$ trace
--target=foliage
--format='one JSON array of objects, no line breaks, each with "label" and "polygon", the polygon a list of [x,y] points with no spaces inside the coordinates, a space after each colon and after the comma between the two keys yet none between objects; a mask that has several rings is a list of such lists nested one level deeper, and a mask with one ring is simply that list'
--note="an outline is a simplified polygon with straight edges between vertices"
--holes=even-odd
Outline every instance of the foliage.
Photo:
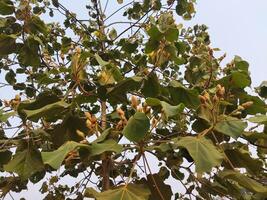
[{"label": "foliage", "polygon": [[[225,55],[218,57],[213,53],[219,49],[211,47],[206,25],[196,25],[191,28],[185,28],[175,22],[178,15],[187,21],[195,15],[195,0],[148,0],[127,2],[120,0],[112,2],[120,7],[113,13],[109,13],[108,2],[91,0],[84,11],[89,13],[88,20],[80,19],[78,13],[74,13],[57,0],[0,0],[0,75],[6,80],[1,83],[1,91],[14,93],[14,99],[0,100],[0,167],[2,172],[0,181],[1,197],[5,197],[10,192],[20,192],[27,188],[28,182],[42,183],[40,192],[45,199],[81,199],[91,197],[98,200],[115,199],[165,200],[174,199],[263,199],[267,196],[266,169],[267,130],[266,103],[266,81],[252,91],[248,62],[237,56],[223,68]],[[77,178],[75,184],[65,184],[60,180],[67,175]],[[116,21],[116,15],[127,21]],[[60,13],[62,21],[55,21]]]}]

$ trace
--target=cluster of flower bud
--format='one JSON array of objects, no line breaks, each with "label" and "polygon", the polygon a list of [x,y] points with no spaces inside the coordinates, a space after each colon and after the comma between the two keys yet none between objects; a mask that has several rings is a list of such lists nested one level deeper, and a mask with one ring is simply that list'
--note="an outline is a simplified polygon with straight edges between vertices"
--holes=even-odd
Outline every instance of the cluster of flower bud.
[{"label": "cluster of flower bud", "polygon": [[11,101],[5,100],[3,102],[5,107],[9,107],[15,110],[16,110],[17,107],[21,101],[21,98],[19,94],[18,94],[14,96],[16,97],[15,98],[10,100]]},{"label": "cluster of flower bud", "polygon": [[127,121],[127,120],[125,116],[125,112],[120,108],[119,108],[116,110],[118,115],[119,115],[120,119],[120,120],[117,125],[116,128],[118,130],[122,130],[125,125],[126,127]]}]

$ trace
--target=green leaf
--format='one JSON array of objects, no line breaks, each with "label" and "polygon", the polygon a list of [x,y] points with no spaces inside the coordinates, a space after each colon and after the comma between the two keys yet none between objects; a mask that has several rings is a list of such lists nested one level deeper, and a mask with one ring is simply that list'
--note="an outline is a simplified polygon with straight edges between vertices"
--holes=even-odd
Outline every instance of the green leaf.
[{"label": "green leaf", "polygon": [[157,200],[162,200],[162,198],[167,199],[171,199],[173,193],[172,192],[170,185],[165,184],[161,178],[158,174],[148,174],[147,177],[147,184],[151,192],[151,194],[150,199]]},{"label": "green leaf", "polygon": [[101,134],[97,139],[92,142],[95,143],[99,143],[105,141],[103,140],[107,140],[106,139],[111,132],[111,130],[113,129],[109,128],[105,130],[104,130]]},{"label": "green leaf", "polygon": [[174,117],[179,115],[179,114],[183,112],[184,108],[184,104],[182,103],[178,104],[180,105],[174,106],[173,106],[164,101],[160,101],[159,99],[153,98],[148,98],[147,97],[146,102],[149,106],[161,106],[164,113],[167,119],[171,117]]},{"label": "green leaf", "polygon": [[219,83],[225,86],[232,88],[244,88],[251,85],[251,79],[248,73],[243,71],[232,71],[230,75],[227,76],[222,78],[223,79],[218,80],[218,84]]},{"label": "green leaf", "polygon": [[5,110],[1,109],[0,110],[0,122],[2,122],[6,123],[8,120],[8,118],[16,115],[16,112],[15,111],[7,112],[7,113],[3,111]]},{"label": "green leaf", "polygon": [[41,63],[39,53],[39,44],[33,37],[29,37],[25,42],[22,48],[20,49],[18,59],[21,64],[25,66],[28,66],[39,67]]},{"label": "green leaf", "polygon": [[113,40],[117,37],[117,33],[116,29],[112,28],[109,33],[108,35],[111,40]]},{"label": "green leaf", "polygon": [[86,197],[93,197],[97,199],[95,200],[148,200],[150,193],[149,189],[148,189],[143,185],[131,184],[131,183],[127,185],[122,185],[106,191],[100,193],[96,191],[92,188],[87,188],[84,195]]},{"label": "green leaf", "polygon": [[12,35],[10,35],[0,34],[0,56],[4,56],[9,54],[14,53],[14,52],[16,48],[16,42],[15,44],[16,37]]},{"label": "green leaf", "polygon": [[253,123],[266,124],[267,122],[267,115],[257,115],[255,116],[250,118],[247,120]]},{"label": "green leaf", "polygon": [[17,152],[14,156],[13,158],[8,164],[4,165],[4,170],[9,172],[13,172],[17,173],[23,180],[29,179],[28,178],[37,172],[44,170],[44,167],[41,159],[40,152],[34,149],[30,149],[27,149],[21,152]]},{"label": "green leaf", "polygon": [[214,129],[219,132],[232,137],[235,139],[237,139],[244,131],[247,126],[247,123],[242,121],[242,120],[232,117],[228,116],[221,115],[220,117],[219,115],[218,121],[216,124]]},{"label": "green leaf", "polygon": [[178,40],[179,32],[180,31],[176,28],[171,28],[167,30],[164,35],[165,35],[166,40],[170,41],[168,42],[173,42],[177,40]]},{"label": "green leaf", "polygon": [[267,195],[267,187],[256,181],[250,178],[245,175],[238,172],[238,171],[229,170],[225,170],[221,172],[220,171],[219,175],[221,178],[226,179],[230,179],[235,181],[238,182],[239,185],[251,191],[251,192],[258,193],[263,193]]},{"label": "green leaf", "polygon": [[92,145],[90,147],[90,156],[100,155],[101,154],[105,152],[111,152],[120,153],[123,149],[124,148],[115,141],[116,140],[109,139],[107,140],[106,140],[100,143],[92,143]]},{"label": "green leaf", "polygon": [[158,95],[160,92],[160,86],[158,78],[156,74],[154,73],[150,73],[148,77],[146,77],[144,81],[144,85],[141,91],[146,97],[154,97],[158,96]]},{"label": "green leaf", "polygon": [[198,97],[199,93],[196,90],[192,89],[188,89],[182,86],[179,82],[175,81],[172,81],[170,84],[169,90],[171,95],[172,101],[176,104],[182,103],[187,107],[192,108],[196,108],[200,105],[200,101]]},{"label": "green leaf", "polygon": [[2,169],[3,164],[6,164],[11,160],[12,156],[12,152],[8,150],[4,151],[0,151],[0,169]]},{"label": "green leaf", "polygon": [[37,16],[31,16],[33,17],[29,20],[28,25],[30,29],[31,32],[35,34],[38,34],[36,33],[40,32],[44,34],[47,34],[47,27],[45,23]]},{"label": "green leaf", "polygon": [[182,147],[186,148],[190,155],[194,160],[196,165],[196,172],[202,173],[205,172],[210,172],[211,168],[216,166],[220,166],[221,163],[223,159],[223,154],[217,150],[217,149],[210,140],[206,139],[203,137],[198,138],[198,137],[187,136],[180,139],[174,140],[174,144],[180,147]]},{"label": "green leaf", "polygon": [[257,91],[261,97],[266,98],[267,98],[267,81],[263,81],[260,86],[256,88]]},{"label": "green leaf", "polygon": [[59,101],[51,104],[49,104],[38,109],[32,110],[28,110],[24,109],[23,111],[26,115],[26,117],[30,120],[34,121],[38,121],[40,118],[45,117],[43,118],[48,118],[51,116],[61,114],[61,112],[70,107],[72,105],[63,101]]},{"label": "green leaf", "polygon": [[11,69],[10,68],[9,72],[7,72],[5,76],[5,80],[11,85],[14,85],[15,84],[17,80],[16,81],[16,76],[15,72]]},{"label": "green leaf", "polygon": [[150,126],[150,123],[148,118],[145,114],[140,112],[136,112],[129,120],[127,124],[122,131],[124,136],[131,141],[136,142],[137,142],[143,139],[148,131]]},{"label": "green leaf", "polygon": [[8,0],[1,0],[0,3],[0,14],[3,15],[10,15],[14,13],[15,9],[15,8],[12,1]]},{"label": "green leaf", "polygon": [[234,148],[236,149],[228,149],[224,150],[225,153],[235,168],[246,168],[249,173],[253,175],[259,175],[260,171],[261,173],[262,165],[263,164],[260,160],[252,158],[250,155],[249,151],[239,148],[240,149]]},{"label": "green leaf", "polygon": [[102,66],[102,67],[110,64],[110,63],[105,61],[97,54],[95,54],[95,58],[100,66]]},{"label": "green leaf", "polygon": [[50,152],[43,152],[41,153],[43,162],[45,164],[51,165],[50,166],[55,169],[59,169],[61,165],[65,158],[68,154],[70,152],[77,149],[78,148],[83,147],[88,149],[89,147],[88,145],[82,144],[72,141],[68,141],[57,149],[57,150]]}]

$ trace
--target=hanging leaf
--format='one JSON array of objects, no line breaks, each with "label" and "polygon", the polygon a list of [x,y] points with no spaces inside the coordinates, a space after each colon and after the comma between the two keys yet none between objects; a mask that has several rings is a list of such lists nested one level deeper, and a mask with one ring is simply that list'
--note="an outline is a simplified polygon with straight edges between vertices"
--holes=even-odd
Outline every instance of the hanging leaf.
[{"label": "hanging leaf", "polygon": [[143,87],[141,91],[146,97],[154,97],[158,96],[158,95],[160,92],[160,86],[158,78],[156,74],[154,73],[150,73],[148,77],[145,78]]},{"label": "hanging leaf", "polygon": [[129,120],[126,126],[124,127],[123,131],[123,135],[128,139],[133,142],[137,142],[143,139],[147,133],[149,129],[150,125],[149,119],[148,118],[145,114],[140,112],[136,112]]},{"label": "hanging leaf", "polygon": [[147,177],[147,184],[151,192],[150,200],[151,199],[156,200],[160,200],[171,199],[172,195],[172,191],[170,185],[165,184],[161,178],[158,174],[148,174]]},{"label": "hanging leaf", "polygon": [[218,119],[218,121],[216,124],[214,129],[219,132],[232,137],[235,139],[237,139],[244,131],[247,126],[247,123],[243,121],[233,117],[221,115]]},{"label": "hanging leaf", "polygon": [[110,63],[105,61],[97,54],[95,54],[95,58],[99,64],[99,65],[103,67],[104,66],[111,64]]},{"label": "hanging leaf", "polygon": [[260,86],[256,88],[257,91],[261,97],[266,98],[267,98],[267,81],[263,81]]},{"label": "hanging leaf", "polygon": [[13,158],[8,164],[4,165],[4,170],[9,172],[13,172],[17,173],[23,180],[29,179],[28,178],[37,172],[44,170],[44,167],[42,162],[40,152],[37,150],[33,149],[29,148],[31,149],[27,149],[21,152],[17,152],[14,156]]},{"label": "hanging leaf", "polygon": [[252,192],[257,193],[261,193],[267,195],[267,187],[256,181],[250,178],[245,175],[238,172],[238,171],[229,170],[225,170],[221,172],[220,171],[219,176],[223,179],[228,179],[236,181],[239,185],[251,191]]},{"label": "hanging leaf", "polygon": [[16,48],[16,42],[15,44],[16,36],[14,35],[10,35],[0,34],[0,56],[2,56],[10,54],[15,52]]},{"label": "hanging leaf", "polygon": [[15,8],[12,1],[10,0],[1,0],[0,3],[0,14],[3,15],[10,15],[14,13],[15,9]]},{"label": "hanging leaf", "polygon": [[59,169],[66,156],[68,155],[68,153],[81,147],[86,148],[88,149],[89,147],[88,145],[82,144],[72,141],[68,141],[56,150],[51,152],[43,152],[41,153],[43,162],[45,164],[51,165],[50,166],[55,169]]},{"label": "hanging leaf", "polygon": [[174,140],[175,143],[173,143],[179,147],[183,147],[186,148],[192,158],[193,158],[196,165],[196,172],[202,173],[204,172],[208,172],[213,168],[211,167],[219,166],[221,163],[223,159],[223,154],[219,151],[217,149],[212,143],[211,141],[202,137],[199,138],[190,136],[187,136],[180,139]]},{"label": "hanging leaf", "polygon": [[41,117],[48,118],[52,117],[55,115],[60,115],[62,111],[63,111],[71,106],[71,104],[69,104],[63,101],[59,101],[51,104],[49,104],[38,109],[32,110],[28,110],[24,109],[23,111],[26,115],[27,119],[34,121],[38,121]]},{"label": "hanging leaf", "polygon": [[21,64],[25,66],[31,66],[36,67],[40,66],[41,63],[39,53],[39,43],[34,39],[35,38],[31,36],[29,37],[28,37],[23,46],[20,50],[19,53],[18,59]]},{"label": "hanging leaf", "polygon": [[109,33],[108,35],[111,40],[113,40],[117,37],[117,33],[116,29],[112,28]]},{"label": "hanging leaf", "polygon": [[92,145],[90,147],[90,156],[100,155],[101,154],[105,152],[114,152],[119,153],[123,150],[122,146],[118,144],[115,140],[109,139],[107,140],[106,140],[100,143],[92,143]]},{"label": "hanging leaf", "polygon": [[162,107],[162,111],[163,111],[167,119],[171,117],[173,117],[177,116],[183,112],[184,108],[184,104],[182,103],[178,104],[180,105],[174,106],[173,106],[169,104],[164,101],[160,101],[159,99],[153,98],[148,98],[147,97],[146,102],[148,105],[153,107],[154,106],[160,106]]},{"label": "hanging leaf", "polygon": [[186,107],[193,108],[197,108],[200,104],[200,102],[198,96],[199,95],[197,91],[193,89],[188,89],[183,87],[180,83],[176,81],[172,81],[170,84],[170,88],[169,88],[172,99],[175,104],[183,103]]},{"label": "hanging leaf", "polygon": [[100,193],[96,191],[92,188],[87,188],[84,195],[86,197],[93,197],[97,199],[95,200],[147,200],[149,197],[150,193],[149,189],[148,189],[143,185],[131,184],[127,184],[129,185],[123,185]]},{"label": "hanging leaf", "polygon": [[245,150],[240,148],[241,149],[234,148],[236,149],[228,149],[224,150],[225,153],[235,168],[246,168],[249,173],[253,175],[257,175],[261,172],[263,163],[259,160],[255,159],[251,157],[249,152]]},{"label": "hanging leaf", "polygon": [[267,115],[257,115],[253,117],[251,117],[247,120],[251,122],[253,123],[266,124],[267,122]]}]

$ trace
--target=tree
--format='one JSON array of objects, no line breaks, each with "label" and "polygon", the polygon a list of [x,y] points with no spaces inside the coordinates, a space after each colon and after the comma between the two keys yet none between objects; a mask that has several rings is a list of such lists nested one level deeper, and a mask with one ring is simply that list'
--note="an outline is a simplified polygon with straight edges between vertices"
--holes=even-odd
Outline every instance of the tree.
[{"label": "tree", "polygon": [[[0,68],[5,80],[1,85],[1,90],[6,87],[17,94],[10,100],[1,100],[0,121],[1,139],[0,166],[2,173],[0,183],[2,197],[12,191],[19,192],[27,188],[28,182],[42,182],[40,193],[44,194],[45,199],[81,199],[91,197],[99,200],[168,199],[213,199],[217,198],[240,199],[264,199],[267,195],[266,174],[267,126],[266,105],[267,89],[266,80],[254,91],[258,94],[251,95],[251,81],[248,62],[237,56],[223,68],[221,63],[226,55],[216,57],[214,53],[217,49],[210,46],[209,34],[205,25],[196,25],[191,28],[184,28],[176,23],[176,15],[188,20],[195,14],[195,0],[149,0],[125,2],[117,0],[118,10],[113,13],[107,13],[108,1],[89,0],[84,12],[88,12],[88,20],[80,19],[57,0],[0,0]],[[65,23],[47,22],[43,16],[49,14],[52,22],[55,15],[61,13]],[[77,177],[75,185],[66,185],[60,182],[61,178],[67,176]],[[117,13],[127,21],[116,21],[112,17]],[[50,175],[60,168],[64,170],[55,176]],[[173,181],[171,185],[165,184],[167,179]]]}]

